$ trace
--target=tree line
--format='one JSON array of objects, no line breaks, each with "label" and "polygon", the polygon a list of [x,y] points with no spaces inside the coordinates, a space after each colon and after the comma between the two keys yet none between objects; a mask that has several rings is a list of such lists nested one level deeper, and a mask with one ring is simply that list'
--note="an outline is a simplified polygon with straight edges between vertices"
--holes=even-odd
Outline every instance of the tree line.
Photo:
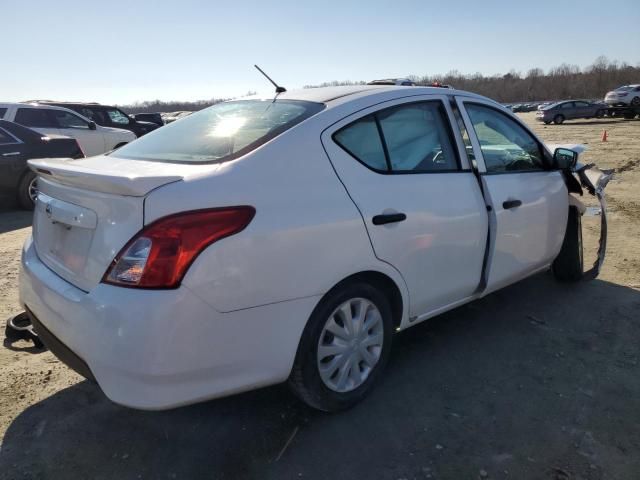
[{"label": "tree line", "polygon": [[[513,70],[505,74],[486,76],[480,73],[470,74],[463,74],[456,70],[440,75],[409,76],[417,85],[430,85],[437,82],[486,96],[501,102],[520,102],[571,99],[602,99],[606,92],[625,84],[640,83],[640,64],[633,66],[624,62],[612,61],[601,55],[590,65],[584,68],[574,65],[564,63],[545,72],[539,68],[532,68],[524,73]],[[229,99],[219,98],[191,102],[155,100],[120,106],[128,113],[190,111],[195,111]],[[364,85],[367,81],[332,81],[314,85],[307,85],[303,88],[348,85]]]},{"label": "tree line", "polygon": [[[602,99],[607,91],[612,90],[620,86],[632,83],[640,83],[640,64],[632,66],[624,62],[610,61],[605,56],[600,56],[590,65],[582,69],[578,66],[564,63],[545,72],[539,68],[531,68],[524,74],[514,70],[505,74],[486,76],[480,73],[470,74],[463,74],[455,69],[446,74],[417,76],[414,75],[407,77],[419,85],[430,85],[436,82],[483,95],[504,103],[534,101],[572,99]],[[333,81],[315,85],[309,85],[305,88],[344,85],[358,85],[367,83],[363,81]]]}]

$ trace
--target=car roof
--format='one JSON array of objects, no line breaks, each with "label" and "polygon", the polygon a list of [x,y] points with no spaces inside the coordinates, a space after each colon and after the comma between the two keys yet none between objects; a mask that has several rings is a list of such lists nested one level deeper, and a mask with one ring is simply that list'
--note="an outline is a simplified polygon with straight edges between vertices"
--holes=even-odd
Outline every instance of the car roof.
[{"label": "car roof", "polygon": [[[277,100],[293,100],[314,102],[326,104],[327,109],[336,106],[352,99],[361,98],[366,96],[384,93],[398,93],[397,97],[417,95],[455,95],[473,97],[490,101],[499,104],[491,99],[469,92],[449,88],[431,87],[409,86],[371,85],[357,85],[355,86],[345,86],[329,87],[307,88],[283,92],[277,96]],[[264,100],[274,98],[274,94],[260,94],[249,97],[238,100],[249,99],[259,99]]]},{"label": "car roof", "polygon": [[[32,103],[14,102],[9,103],[0,103],[0,108],[6,108],[15,106],[21,108],[35,108],[33,109],[43,108],[59,110],[71,112],[72,111],[67,108],[57,106],[53,105],[41,104]],[[72,113],[76,114],[76,112],[72,112]]]}]

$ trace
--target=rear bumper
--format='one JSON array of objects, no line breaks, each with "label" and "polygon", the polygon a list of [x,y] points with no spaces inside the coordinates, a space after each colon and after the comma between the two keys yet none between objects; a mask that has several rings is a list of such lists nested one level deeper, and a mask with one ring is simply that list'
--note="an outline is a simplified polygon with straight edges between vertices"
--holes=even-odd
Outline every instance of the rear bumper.
[{"label": "rear bumper", "polygon": [[289,375],[304,326],[319,297],[311,297],[222,314],[216,311],[184,286],[174,290],[140,290],[100,284],[88,294],[65,281],[40,261],[31,240],[27,240],[23,249],[20,282],[20,301],[30,313],[45,344],[64,362],[86,377],[95,379],[107,396],[115,402],[129,407],[153,410],[171,408],[252,389],[286,380]]},{"label": "rear bumper", "polygon": [[35,331],[40,339],[49,350],[63,363],[87,379],[95,382],[95,378],[92,373],[86,362],[77,355],[49,331],[38,319],[32,312],[27,309],[27,314]]}]

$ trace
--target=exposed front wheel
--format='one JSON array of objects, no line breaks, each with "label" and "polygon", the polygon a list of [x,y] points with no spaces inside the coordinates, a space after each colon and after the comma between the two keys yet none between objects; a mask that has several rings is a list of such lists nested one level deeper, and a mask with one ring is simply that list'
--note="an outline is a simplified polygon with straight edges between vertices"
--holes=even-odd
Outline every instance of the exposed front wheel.
[{"label": "exposed front wheel", "polygon": [[640,97],[637,96],[633,98],[631,102],[631,106],[637,107],[640,106]]},{"label": "exposed front wheel", "polygon": [[604,110],[597,110],[595,115],[597,119],[598,118],[603,118],[605,114]]},{"label": "exposed front wheel", "polygon": [[23,176],[18,185],[17,198],[19,204],[23,209],[30,210],[34,209],[35,202],[37,195],[37,177],[35,173],[31,171],[27,171]]},{"label": "exposed front wheel", "polygon": [[358,282],[339,287],[325,296],[315,309],[303,333],[289,381],[291,387],[295,394],[310,406],[323,411],[336,411],[349,408],[364,398],[380,375],[387,361],[391,345],[393,326],[391,308],[388,300],[378,289],[366,283]]},{"label": "exposed front wheel", "polygon": [[552,267],[553,273],[557,280],[564,282],[576,282],[582,279],[583,271],[583,250],[581,220],[581,215],[576,207],[570,207],[569,212],[565,237],[560,252],[554,261]]},{"label": "exposed front wheel", "polygon": [[554,117],[553,122],[556,124],[561,124],[563,123],[565,119],[564,116],[559,114]]}]

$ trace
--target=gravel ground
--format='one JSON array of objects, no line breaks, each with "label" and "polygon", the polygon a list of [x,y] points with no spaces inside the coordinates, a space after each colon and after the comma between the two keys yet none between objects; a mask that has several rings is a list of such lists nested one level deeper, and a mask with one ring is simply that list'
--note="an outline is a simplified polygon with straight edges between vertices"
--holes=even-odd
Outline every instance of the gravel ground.
[{"label": "gravel ground", "polygon": [[[640,121],[596,120],[546,126],[535,123],[533,114],[522,115],[550,143],[588,143],[589,149],[583,160],[619,171],[607,190],[610,209],[608,260],[599,279],[570,286],[558,284],[546,272],[399,334],[394,340],[392,357],[383,381],[367,401],[350,411],[332,416],[315,412],[298,403],[282,385],[167,412],[140,412],[113,405],[98,389],[60,364],[50,353],[37,351],[22,341],[0,348],[0,479],[193,479],[198,478],[431,479],[639,479],[640,475],[640,188]],[[30,231],[30,214],[9,209],[0,215],[0,320],[18,311],[17,282],[20,246]],[[599,218],[584,218],[585,243],[592,257],[596,254]],[[608,130],[609,142],[600,142],[603,129]]]}]

